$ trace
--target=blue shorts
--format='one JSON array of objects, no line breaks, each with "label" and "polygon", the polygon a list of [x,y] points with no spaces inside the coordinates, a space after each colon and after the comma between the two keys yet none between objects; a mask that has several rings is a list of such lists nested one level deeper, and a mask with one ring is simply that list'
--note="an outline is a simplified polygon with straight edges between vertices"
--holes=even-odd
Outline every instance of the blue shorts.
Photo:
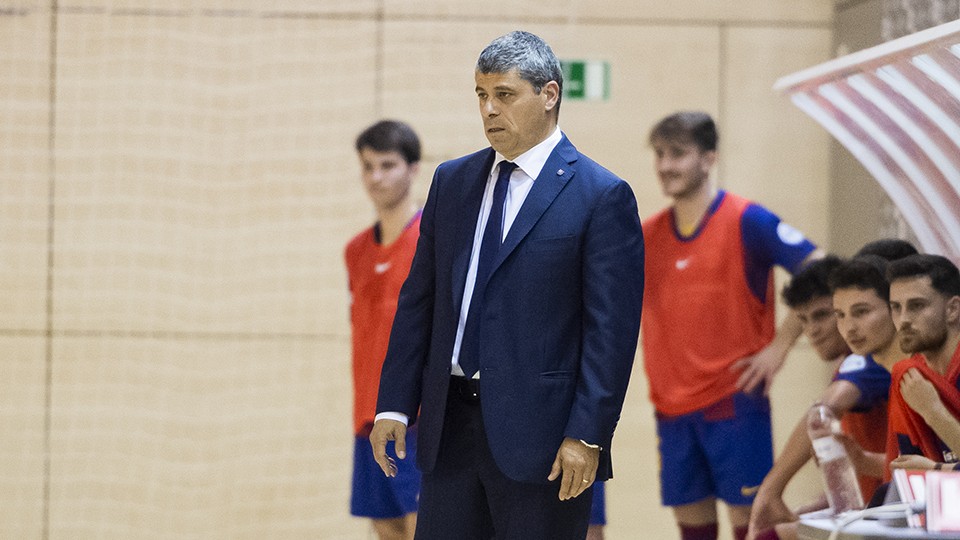
[{"label": "blue shorts", "polygon": [[731,505],[750,505],[762,481],[773,464],[770,407],[768,399],[762,395],[737,393],[703,409],[679,416],[657,415],[657,431],[659,439],[661,495],[664,506],[676,506],[694,503],[709,497],[716,497]]},{"label": "blue shorts", "polygon": [[605,500],[605,482],[595,482],[593,485],[593,494],[591,512],[589,523],[589,525],[606,525]]},{"label": "blue shorts", "polygon": [[396,462],[399,471],[395,477],[387,478],[374,459],[369,439],[364,436],[356,436],[355,443],[353,477],[350,513],[355,516],[377,519],[387,519],[398,518],[416,511],[420,488],[421,474],[415,465],[416,459],[416,430],[408,430],[406,440],[407,457],[401,460],[396,457],[393,441],[388,442],[387,452]]}]

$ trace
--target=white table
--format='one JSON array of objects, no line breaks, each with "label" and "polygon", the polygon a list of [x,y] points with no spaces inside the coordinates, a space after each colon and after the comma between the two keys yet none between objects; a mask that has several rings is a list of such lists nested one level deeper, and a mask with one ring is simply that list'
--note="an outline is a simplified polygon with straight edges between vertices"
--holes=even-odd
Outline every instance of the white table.
[{"label": "white table", "polygon": [[[960,533],[931,533],[921,529],[889,526],[877,520],[865,519],[847,525],[838,536],[838,540],[879,540],[902,539],[947,539],[960,540]],[[798,529],[798,535],[801,540],[827,540],[835,525],[834,519],[822,517],[801,517]]]}]

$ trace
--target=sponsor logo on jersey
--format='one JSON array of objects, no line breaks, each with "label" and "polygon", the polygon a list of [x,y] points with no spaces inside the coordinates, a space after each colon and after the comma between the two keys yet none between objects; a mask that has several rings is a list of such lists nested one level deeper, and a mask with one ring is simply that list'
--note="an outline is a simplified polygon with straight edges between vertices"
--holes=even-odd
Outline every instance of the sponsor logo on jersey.
[{"label": "sponsor logo on jersey", "polygon": [[388,261],[388,262],[377,263],[374,268],[375,273],[382,274],[386,272],[391,267],[392,263]]},{"label": "sponsor logo on jersey", "polygon": [[777,228],[778,237],[786,244],[791,245],[798,245],[804,241],[805,237],[802,232],[801,232],[792,226],[784,222],[780,222]]},{"label": "sponsor logo on jersey", "polygon": [[677,270],[683,270],[685,269],[689,266],[690,262],[690,261],[689,257],[684,259],[678,259],[675,264]]},{"label": "sponsor logo on jersey", "polygon": [[866,358],[860,355],[850,354],[852,355],[847,356],[841,364],[838,372],[842,374],[862,370],[866,367],[867,363]]}]

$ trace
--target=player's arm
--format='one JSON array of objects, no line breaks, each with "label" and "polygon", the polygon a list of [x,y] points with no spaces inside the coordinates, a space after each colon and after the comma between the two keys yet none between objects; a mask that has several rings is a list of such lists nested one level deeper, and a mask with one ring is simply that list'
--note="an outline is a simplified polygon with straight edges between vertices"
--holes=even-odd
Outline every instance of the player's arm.
[{"label": "player's arm", "polygon": [[[883,478],[885,473],[886,465],[886,455],[882,453],[866,451],[854,440],[845,434],[840,437],[857,474],[863,476],[867,476],[875,478]],[[864,493],[864,497],[871,494]]]},{"label": "player's arm", "polygon": [[960,463],[948,463],[936,462],[920,455],[907,455],[900,456],[893,460],[890,464],[891,469],[937,470],[952,471],[960,470]]},{"label": "player's arm", "polygon": [[[778,265],[795,274],[808,262],[825,256],[824,251],[820,250],[798,230],[782,221],[776,214],[757,204],[750,204],[741,215],[741,232],[747,268],[747,281],[752,291],[759,299],[764,300],[771,268]],[[741,371],[737,383],[738,390],[750,393],[762,384],[764,393],[768,393],[774,376],[785,360],[787,354],[801,333],[800,323],[791,312],[779,327],[771,343],[755,354],[741,359],[730,367],[735,371]]]},{"label": "player's arm", "polygon": [[960,453],[960,421],[954,417],[943,403],[935,387],[916,369],[909,369],[903,375],[900,382],[900,392],[909,407],[919,414],[927,424],[946,445],[953,452]]},{"label": "player's arm", "polygon": [[802,326],[796,315],[791,310],[779,326],[773,339],[767,346],[757,353],[741,359],[734,364],[732,370],[743,370],[737,382],[738,389],[748,393],[754,391],[757,387],[762,385],[764,394],[768,394],[773,381],[774,376],[782,366],[788,353],[792,348],[802,332]]},{"label": "player's arm", "polygon": [[[788,483],[813,455],[812,447],[807,432],[805,413],[797,423],[782,451],[777,457],[772,468],[763,481],[754,501],[750,521],[751,530],[759,532],[779,523],[797,520],[796,515],[788,509],[783,500],[783,494]],[[861,397],[861,393],[857,386],[847,380],[835,380],[821,394],[819,402],[829,406],[834,412],[839,417],[855,406]]]},{"label": "player's arm", "polygon": [[[802,333],[802,325],[794,312],[790,310],[778,328],[772,341],[764,348],[756,354],[743,358],[733,365],[732,370],[743,370],[737,382],[738,389],[745,392],[751,392],[761,384],[765,394],[768,394],[773,381],[774,376],[782,366],[788,354]],[[825,253],[819,249],[814,249],[795,268],[800,269],[809,262],[824,257]]]}]

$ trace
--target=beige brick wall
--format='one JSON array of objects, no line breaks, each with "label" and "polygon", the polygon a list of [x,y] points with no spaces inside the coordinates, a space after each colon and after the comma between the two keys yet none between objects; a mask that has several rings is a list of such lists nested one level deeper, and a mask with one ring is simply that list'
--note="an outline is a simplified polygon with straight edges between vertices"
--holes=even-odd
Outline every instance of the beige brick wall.
[{"label": "beige brick wall", "polygon": [[[721,185],[765,203],[822,244],[827,236],[827,136],[769,88],[777,77],[829,58],[833,3],[827,0],[655,0],[333,1],[140,0],[0,1],[0,345],[0,539],[370,538],[367,525],[347,515],[351,446],[347,304],[342,244],[373,217],[360,186],[352,142],[358,130],[383,115],[410,121],[425,143],[424,169],[416,190],[422,199],[435,164],[484,146],[473,95],[472,66],[480,49],[495,36],[519,27],[545,36],[561,58],[604,60],[612,66],[612,94],[607,102],[564,102],[561,125],[577,146],[632,183],[644,218],[665,204],[654,179],[645,133],[658,118],[679,108],[701,108],[717,115],[722,132]],[[609,487],[609,538],[674,538],[672,517],[658,505],[656,441],[639,362],[614,448],[617,476]],[[802,342],[774,388],[779,443],[826,376]],[[815,479],[808,476],[792,498],[811,492]]]}]

